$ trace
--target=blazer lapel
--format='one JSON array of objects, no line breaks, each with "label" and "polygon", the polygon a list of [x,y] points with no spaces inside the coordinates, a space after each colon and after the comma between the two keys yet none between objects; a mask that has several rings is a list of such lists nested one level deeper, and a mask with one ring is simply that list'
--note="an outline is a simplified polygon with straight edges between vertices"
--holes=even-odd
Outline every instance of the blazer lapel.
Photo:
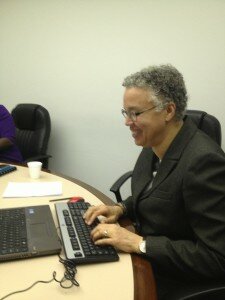
[{"label": "blazer lapel", "polygon": [[168,149],[160,165],[159,169],[155,178],[153,182],[153,185],[151,191],[152,193],[156,187],[157,188],[158,185],[165,180],[167,176],[171,173],[176,166],[184,150],[191,139],[197,130],[198,130],[195,124],[187,117],[184,122],[184,124],[171,144]]},{"label": "blazer lapel", "polygon": [[132,195],[134,199],[135,199],[139,198],[140,194],[145,190],[147,186],[151,181],[153,179],[152,176],[154,165],[155,160],[157,159],[155,155],[151,149],[143,149],[141,155],[140,155],[136,164],[135,171],[133,174],[132,181],[132,191]]},{"label": "blazer lapel", "polygon": [[155,178],[154,178],[151,190],[150,191],[151,194],[158,185],[159,185],[166,179],[176,166],[177,164],[177,160],[172,160],[166,159],[168,160],[163,160],[161,163]]}]

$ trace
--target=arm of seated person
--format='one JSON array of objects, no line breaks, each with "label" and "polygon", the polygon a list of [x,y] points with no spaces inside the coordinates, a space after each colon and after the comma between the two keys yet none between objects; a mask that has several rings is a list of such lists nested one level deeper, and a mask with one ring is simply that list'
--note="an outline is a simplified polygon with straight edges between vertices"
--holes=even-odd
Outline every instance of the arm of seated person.
[{"label": "arm of seated person", "polygon": [[0,151],[3,151],[7,149],[13,145],[13,144],[8,138],[2,137],[4,138],[0,138]]}]

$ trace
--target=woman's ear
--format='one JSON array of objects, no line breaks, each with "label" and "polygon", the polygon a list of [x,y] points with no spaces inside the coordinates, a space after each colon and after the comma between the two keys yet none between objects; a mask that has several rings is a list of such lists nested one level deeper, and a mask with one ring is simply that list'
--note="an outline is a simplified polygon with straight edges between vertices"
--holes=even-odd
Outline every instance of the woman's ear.
[{"label": "woman's ear", "polygon": [[169,102],[171,103],[167,104],[166,109],[166,116],[165,120],[168,122],[169,121],[175,116],[176,106],[174,102]]}]

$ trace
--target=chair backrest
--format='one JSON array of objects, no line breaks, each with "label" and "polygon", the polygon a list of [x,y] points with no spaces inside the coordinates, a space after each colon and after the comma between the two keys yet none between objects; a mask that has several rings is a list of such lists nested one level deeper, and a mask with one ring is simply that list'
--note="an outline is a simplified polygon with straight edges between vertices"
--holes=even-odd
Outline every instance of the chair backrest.
[{"label": "chair backrest", "polygon": [[221,146],[221,126],[219,121],[213,116],[203,111],[197,110],[187,110],[186,113],[186,115],[190,117],[192,120],[197,126],[197,127],[203,131],[208,135],[216,142]]},{"label": "chair backrest", "polygon": [[12,111],[11,113],[15,123],[16,129],[16,141],[25,161],[29,161],[31,157],[32,158],[41,155],[46,155],[50,135],[51,127],[51,123],[50,116],[47,110],[41,105],[35,104],[22,103],[17,105]]}]

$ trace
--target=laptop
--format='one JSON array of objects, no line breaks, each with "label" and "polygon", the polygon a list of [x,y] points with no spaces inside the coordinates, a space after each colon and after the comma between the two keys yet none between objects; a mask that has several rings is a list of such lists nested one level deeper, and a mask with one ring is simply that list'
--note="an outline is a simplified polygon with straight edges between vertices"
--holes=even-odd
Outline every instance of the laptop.
[{"label": "laptop", "polygon": [[34,206],[12,208],[0,209],[0,261],[5,261],[9,260],[34,257],[59,253],[61,250],[61,246],[49,205],[40,205]]}]

